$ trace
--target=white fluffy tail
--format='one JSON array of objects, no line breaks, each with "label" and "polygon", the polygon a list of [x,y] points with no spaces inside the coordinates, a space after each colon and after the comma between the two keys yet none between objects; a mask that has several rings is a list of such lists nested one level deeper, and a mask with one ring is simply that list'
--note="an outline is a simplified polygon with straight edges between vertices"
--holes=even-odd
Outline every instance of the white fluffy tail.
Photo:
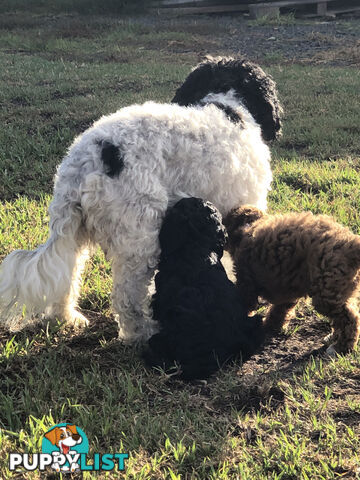
[{"label": "white fluffy tail", "polygon": [[88,250],[82,246],[73,236],[60,236],[53,232],[49,240],[34,251],[16,250],[6,257],[0,269],[0,322],[12,330],[18,330],[30,322],[39,319],[39,315],[47,311],[60,315],[65,314],[68,309],[75,307],[81,271],[87,257]]}]

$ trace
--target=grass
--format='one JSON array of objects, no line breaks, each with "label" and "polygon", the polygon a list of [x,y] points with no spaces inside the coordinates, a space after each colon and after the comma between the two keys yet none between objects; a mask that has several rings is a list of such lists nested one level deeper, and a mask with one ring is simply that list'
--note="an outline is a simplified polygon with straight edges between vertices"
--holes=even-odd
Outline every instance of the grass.
[{"label": "grass", "polygon": [[[13,334],[0,330],[0,479],[44,479],[38,472],[10,474],[6,464],[9,452],[39,452],[43,433],[55,423],[68,420],[82,427],[89,439],[91,452],[130,452],[124,479],[175,479],[308,480],[356,478],[360,475],[359,442],[360,396],[358,390],[360,375],[359,352],[329,360],[316,353],[329,327],[306,302],[300,304],[289,332],[266,345],[264,351],[241,368],[237,365],[228,367],[206,383],[185,384],[145,370],[137,349],[119,345],[110,310],[111,268],[98,251],[86,268],[80,305],[92,322],[85,332],[74,333],[57,324]],[[51,197],[52,179],[58,164],[74,137],[101,115],[129,104],[151,99],[167,102],[198,58],[198,50],[224,54],[215,32],[216,20],[197,28],[195,21],[150,22],[106,17],[44,16],[41,11],[34,15],[15,13],[0,16],[0,122],[0,258],[16,248],[33,249],[47,238],[47,208]],[[263,52],[267,67],[277,81],[286,112],[283,138],[272,146],[274,181],[269,200],[271,211],[307,210],[330,214],[360,234],[359,119],[357,104],[360,79],[358,69],[285,63],[280,55]],[[84,478],[120,478],[116,473],[84,474]]]},{"label": "grass", "polygon": [[279,14],[269,14],[261,16],[255,19],[249,21],[249,24],[253,26],[265,26],[270,25],[275,26],[288,25],[292,25],[296,24],[297,20],[295,18],[295,13],[282,14],[278,13]]}]

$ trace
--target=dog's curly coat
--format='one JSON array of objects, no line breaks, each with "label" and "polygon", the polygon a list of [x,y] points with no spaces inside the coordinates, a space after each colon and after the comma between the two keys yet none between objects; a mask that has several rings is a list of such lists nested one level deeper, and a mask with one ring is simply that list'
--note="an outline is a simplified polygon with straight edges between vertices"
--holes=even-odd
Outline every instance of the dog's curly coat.
[{"label": "dog's curly coat", "polygon": [[272,303],[265,324],[267,330],[278,330],[289,322],[293,310],[299,298],[310,295],[315,309],[320,313],[329,317],[332,323],[334,333],[326,339],[334,343],[328,351],[346,352],[352,350],[357,344],[360,331],[360,318],[356,304],[356,295],[360,281],[360,237],[354,234],[347,228],[337,223],[329,216],[320,215],[316,216],[309,212],[280,215],[269,215],[252,206],[243,206],[230,212],[224,220],[228,233],[228,249],[233,259],[239,291],[247,305],[249,311],[256,307],[258,295]]},{"label": "dog's curly coat", "polygon": [[216,371],[220,366],[236,357],[246,360],[263,341],[262,321],[260,316],[248,318],[235,286],[228,278],[220,260],[222,256],[226,236],[220,213],[210,202],[205,202],[197,198],[190,198],[181,200],[167,212],[160,233],[160,244],[161,250],[159,270],[155,277],[156,292],[152,303],[154,319],[159,321],[160,331],[149,339],[149,348],[144,357],[151,366],[161,366],[168,370],[175,362],[180,366],[180,374],[183,379],[205,378]]},{"label": "dog's curly coat", "polygon": [[[150,336],[153,326],[147,300],[147,290],[160,254],[158,238],[161,222],[167,208],[185,196],[198,196],[212,201],[224,214],[237,205],[249,202],[266,209],[266,199],[272,178],[270,166],[270,152],[262,137],[268,139],[275,138],[280,130],[280,109],[274,82],[257,66],[245,61],[209,59],[196,68],[177,92],[172,104],[147,103],[127,107],[101,119],[76,139],[57,171],[53,200],[50,206],[50,239],[35,251],[16,251],[6,257],[1,267],[0,282],[0,320],[13,329],[20,328],[43,312],[48,317],[57,317],[70,322],[86,323],[85,317],[76,310],[81,274],[91,246],[98,243],[112,261],[113,279],[112,305],[118,316],[120,338],[129,342]],[[194,99],[190,93],[198,90],[198,78],[201,78],[201,94]]]}]

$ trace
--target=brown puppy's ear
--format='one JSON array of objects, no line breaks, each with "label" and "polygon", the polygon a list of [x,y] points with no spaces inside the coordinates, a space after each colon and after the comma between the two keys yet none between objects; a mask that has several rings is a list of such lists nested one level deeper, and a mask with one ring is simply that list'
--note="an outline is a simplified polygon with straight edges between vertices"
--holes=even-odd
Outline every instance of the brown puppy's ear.
[{"label": "brown puppy's ear", "polygon": [[225,248],[232,253],[243,237],[243,229],[247,226],[258,220],[266,214],[256,207],[250,205],[246,205],[241,207],[231,210],[225,218],[224,217],[223,223],[227,229],[228,237],[227,244]]},{"label": "brown puppy's ear", "polygon": [[56,443],[56,431],[57,427],[55,427],[44,435],[46,439],[47,438],[54,446]]}]

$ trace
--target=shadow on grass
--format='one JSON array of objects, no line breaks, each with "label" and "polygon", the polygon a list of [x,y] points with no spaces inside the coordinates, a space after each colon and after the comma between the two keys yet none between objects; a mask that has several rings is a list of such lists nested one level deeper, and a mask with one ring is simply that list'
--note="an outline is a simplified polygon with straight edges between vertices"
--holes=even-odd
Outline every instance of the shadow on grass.
[{"label": "shadow on grass", "polygon": [[[187,383],[146,370],[141,360],[139,348],[123,346],[117,338],[117,325],[113,320],[92,312],[85,312],[90,320],[89,328],[80,333],[62,330],[59,325],[45,330],[28,330],[12,335],[0,330],[0,345],[4,346],[0,360],[0,426],[13,434],[15,438],[12,449],[21,451],[34,449],[35,442],[27,440],[35,436],[30,423],[36,419],[47,427],[63,421],[72,422],[80,426],[87,433],[92,451],[129,451],[136,460],[136,468],[158,461],[163,465],[175,462],[178,474],[194,471],[201,472],[200,478],[210,478],[211,468],[219,468],[230,438],[237,438],[246,445],[256,447],[259,434],[254,423],[246,418],[282,419],[288,393],[282,382],[286,380],[297,384],[314,355],[321,357],[324,350],[321,341],[329,329],[325,322],[315,321],[310,315],[293,323],[294,331],[289,335],[281,335],[267,340],[262,350],[242,366],[236,363],[221,370],[207,381]],[[45,433],[41,429],[34,438],[40,438]]]},{"label": "shadow on grass", "polygon": [[[215,411],[233,409],[247,412],[278,408],[285,400],[284,392],[276,386],[278,378],[289,377],[303,368],[313,356],[322,356],[326,348],[320,343],[330,328],[323,322],[305,322],[296,334],[289,336],[282,334],[272,338],[268,338],[261,350],[240,368],[239,362],[226,367],[207,381],[196,381],[188,383],[151,371],[146,371],[141,358],[141,347],[125,347],[117,338],[117,324],[113,320],[94,313],[85,312],[90,319],[90,326],[81,333],[67,331],[58,326],[51,331],[42,330],[41,334],[34,328],[15,334],[15,343],[18,347],[12,351],[11,345],[0,363],[0,391],[5,395],[16,395],[21,397],[29,386],[44,385],[45,376],[49,391],[58,391],[63,399],[72,393],[82,402],[89,402],[89,393],[96,404],[106,399],[106,390],[114,387],[114,380],[124,377],[116,386],[114,394],[118,402],[125,404],[133,397],[139,402],[152,407],[166,391],[166,397],[173,397],[178,392],[199,396],[211,404]],[[31,412],[25,410],[16,414],[17,421],[8,427],[12,428],[20,426]],[[0,340],[4,346],[13,337],[2,330]],[[45,399],[47,388],[39,391],[48,407],[52,404]],[[132,378],[134,383],[132,392],[125,386]],[[65,385],[74,386],[67,393]]]}]

